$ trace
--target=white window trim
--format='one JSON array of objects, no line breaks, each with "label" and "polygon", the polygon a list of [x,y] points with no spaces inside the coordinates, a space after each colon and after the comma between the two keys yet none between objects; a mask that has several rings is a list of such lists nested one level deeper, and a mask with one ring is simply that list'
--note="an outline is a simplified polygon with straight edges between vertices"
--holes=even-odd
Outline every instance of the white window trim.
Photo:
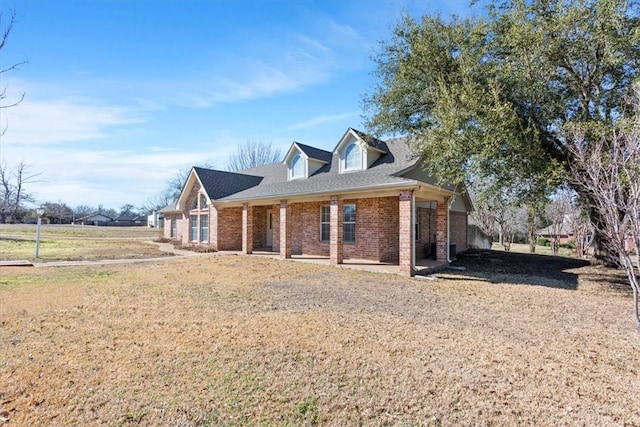
[{"label": "white window trim", "polygon": [[[189,220],[189,238],[190,242],[198,242],[199,225],[198,216],[199,215],[190,215]],[[196,230],[195,237],[193,232],[194,228],[195,229]],[[195,218],[195,227],[194,227],[193,218]]]},{"label": "white window trim", "polygon": [[[356,240],[357,209],[357,205],[354,203],[350,203],[348,204],[344,204],[343,207],[343,213],[342,211],[343,219],[343,243],[351,244],[355,244],[357,239]],[[345,208],[348,206],[354,206],[354,213],[355,217],[353,222],[348,222],[344,220]],[[344,225],[346,224],[353,224],[354,231],[353,236],[353,241],[346,241],[344,233],[345,233],[345,229]]]},{"label": "white window trim", "polygon": [[[201,215],[198,217],[199,231],[200,236],[199,237],[200,242],[204,243],[208,242],[209,238],[209,215],[204,214],[206,215]],[[203,233],[204,230],[202,225],[202,221],[205,217],[207,218],[207,222],[206,233]]]},{"label": "white window trim", "polygon": [[[327,243],[325,242],[330,242],[331,237],[330,236],[331,219],[330,216],[330,205],[322,205],[320,211],[320,242]],[[322,226],[326,223],[329,227],[329,235],[327,240],[326,238],[326,240],[322,238]],[[323,209],[326,209],[324,208],[329,208],[329,220],[327,221],[323,221]]]},{"label": "white window trim", "polygon": [[[293,156],[289,164],[288,171],[289,169],[289,180],[293,180],[306,178],[307,173],[307,164],[306,160],[300,152]],[[296,158],[299,158],[302,166],[302,170],[300,175],[294,175],[294,162]]]},{"label": "white window trim", "polygon": [[[364,166],[366,163],[364,159],[364,153],[366,153],[366,149],[360,144],[356,141],[352,141],[352,142],[343,147],[340,153],[340,168],[341,173],[345,173],[361,171],[365,169]],[[351,146],[355,146],[359,152],[359,166],[347,168],[347,151]]]}]

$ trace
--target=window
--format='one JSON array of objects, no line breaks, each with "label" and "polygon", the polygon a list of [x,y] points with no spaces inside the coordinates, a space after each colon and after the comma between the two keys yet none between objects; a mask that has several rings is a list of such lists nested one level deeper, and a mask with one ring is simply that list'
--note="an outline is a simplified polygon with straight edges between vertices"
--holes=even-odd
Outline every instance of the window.
[{"label": "window", "polygon": [[198,209],[198,199],[195,195],[192,200],[191,207],[192,210],[197,209]]},{"label": "window", "polygon": [[344,208],[343,227],[343,243],[355,243],[356,219],[356,204],[345,204],[343,210]]},{"label": "window", "polygon": [[355,143],[351,143],[345,150],[344,159],[344,170],[358,170],[362,169],[362,159],[361,150],[359,146]]},{"label": "window", "polygon": [[177,235],[177,217],[175,217],[171,219],[171,229],[170,236],[171,238],[175,238]]},{"label": "window", "polygon": [[300,178],[304,176],[304,162],[300,154],[296,154],[293,158],[291,162],[291,178]]},{"label": "window", "polygon": [[208,215],[201,215],[200,218],[200,236],[201,242],[207,242],[208,240],[208,227],[209,229]]},{"label": "window", "polygon": [[321,214],[320,223],[321,227],[320,234],[320,241],[325,242],[330,241],[330,206],[321,206]]},{"label": "window", "polygon": [[421,210],[420,208],[416,208],[415,225],[414,233],[415,239],[416,241],[420,239],[420,232],[421,214]]},{"label": "window", "polygon": [[207,201],[207,197],[203,194],[201,194],[200,197],[200,209],[206,209],[208,206]]},{"label": "window", "polygon": [[198,224],[198,216],[196,215],[191,215],[190,218],[190,241],[194,242],[193,241],[197,242]]}]

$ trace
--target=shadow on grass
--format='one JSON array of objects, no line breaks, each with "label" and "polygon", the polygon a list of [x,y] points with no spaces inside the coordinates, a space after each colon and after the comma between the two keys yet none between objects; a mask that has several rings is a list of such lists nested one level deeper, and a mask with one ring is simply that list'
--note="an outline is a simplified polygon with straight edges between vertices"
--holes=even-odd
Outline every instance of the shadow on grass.
[{"label": "shadow on grass", "polygon": [[576,290],[578,286],[578,275],[568,270],[589,266],[589,261],[572,258],[491,250],[470,250],[458,255],[457,259],[451,266],[465,267],[466,271],[447,270],[445,278],[487,281],[493,283],[505,283],[552,287],[561,289]]}]

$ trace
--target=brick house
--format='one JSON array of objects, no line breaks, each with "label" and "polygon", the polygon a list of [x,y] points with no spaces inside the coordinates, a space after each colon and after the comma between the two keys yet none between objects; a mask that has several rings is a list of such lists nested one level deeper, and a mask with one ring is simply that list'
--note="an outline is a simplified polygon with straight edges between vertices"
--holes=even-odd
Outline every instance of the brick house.
[{"label": "brick house", "polygon": [[467,249],[467,216],[472,204],[461,190],[452,186],[441,186],[424,172],[421,161],[413,156],[404,140],[381,141],[349,128],[332,152],[294,142],[282,162],[235,172],[230,172],[193,167],[176,204],[161,210],[165,217],[164,236],[188,244],[208,245],[219,251],[232,250],[250,254],[254,251],[272,251],[284,258],[300,255],[328,257],[331,264],[340,264],[345,259],[358,259],[398,264],[401,272],[410,276],[416,271],[416,259],[432,257],[445,264],[454,254]]}]

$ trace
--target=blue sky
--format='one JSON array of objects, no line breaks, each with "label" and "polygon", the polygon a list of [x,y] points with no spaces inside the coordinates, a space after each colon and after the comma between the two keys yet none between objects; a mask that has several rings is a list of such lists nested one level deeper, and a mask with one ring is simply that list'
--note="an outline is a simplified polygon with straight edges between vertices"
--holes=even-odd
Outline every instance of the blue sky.
[{"label": "blue sky", "polygon": [[0,57],[0,69],[23,60],[29,61],[18,70],[2,74],[0,85],[8,87],[5,105],[25,91],[25,100],[15,108],[1,110],[0,122],[8,129],[0,141],[0,160],[11,166],[23,160],[33,172],[41,172],[40,182],[27,188],[37,197],[37,203],[62,201],[73,207],[84,204],[117,208],[127,203],[138,206],[164,188],[167,180],[182,168],[207,162],[223,170],[236,145],[250,140],[270,143],[285,152],[294,140],[331,151],[348,127],[364,130],[360,99],[374,84],[372,56],[380,40],[389,38],[391,26],[406,12],[417,17],[429,13],[471,15],[467,0],[390,1],[380,0],[254,0],[2,0],[3,22],[13,8],[18,20]]}]

